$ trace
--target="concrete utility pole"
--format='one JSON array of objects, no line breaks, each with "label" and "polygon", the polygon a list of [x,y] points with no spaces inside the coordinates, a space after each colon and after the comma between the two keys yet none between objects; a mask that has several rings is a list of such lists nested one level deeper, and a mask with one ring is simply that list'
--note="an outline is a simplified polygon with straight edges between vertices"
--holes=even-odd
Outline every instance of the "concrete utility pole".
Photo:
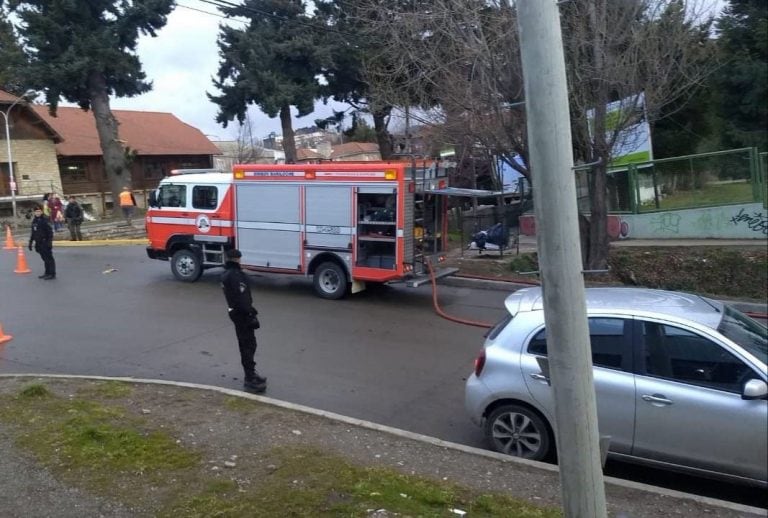
[{"label": "concrete utility pole", "polygon": [[581,259],[568,99],[563,47],[558,7],[554,0],[519,0],[516,2],[527,108],[527,124],[532,174],[540,269],[542,274],[549,366],[554,394],[561,487],[565,516],[575,518],[603,518],[607,516],[603,476],[601,467],[595,398]]}]

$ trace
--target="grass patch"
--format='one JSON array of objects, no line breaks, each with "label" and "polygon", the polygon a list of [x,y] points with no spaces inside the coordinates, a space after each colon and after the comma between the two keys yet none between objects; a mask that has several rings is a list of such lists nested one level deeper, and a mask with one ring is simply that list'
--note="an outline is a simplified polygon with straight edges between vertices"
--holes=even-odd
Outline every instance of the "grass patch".
[{"label": "grass patch", "polygon": [[109,399],[116,399],[126,397],[132,393],[133,389],[131,385],[127,383],[117,381],[109,380],[110,381],[96,382],[89,386],[78,391],[78,394],[82,397],[99,397]]},{"label": "grass patch", "polygon": [[121,409],[102,405],[81,399],[66,399],[55,396],[44,386],[35,385],[25,388],[15,397],[0,398],[0,420],[17,427],[19,433],[17,440],[18,445],[34,454],[37,459],[55,472],[76,478],[78,483],[90,489],[105,491],[116,484],[116,478],[130,486],[132,477],[156,480],[174,471],[197,466],[199,455],[180,446],[167,433],[151,430],[143,419],[127,416]]},{"label": "grass patch", "polygon": [[[227,471],[211,470],[201,459],[201,455],[179,445],[170,434],[152,429],[143,417],[135,417],[117,404],[98,403],[85,399],[59,396],[43,383],[25,386],[15,395],[0,397],[0,419],[15,434],[18,445],[33,453],[38,460],[69,486],[95,492],[124,503],[141,515],[172,517],[239,517],[243,516],[284,517],[363,517],[378,509],[386,509],[391,516],[436,517],[457,516],[450,509],[461,509],[473,517],[546,518],[561,516],[559,509],[540,507],[502,495],[481,493],[452,484],[404,474],[392,469],[365,467],[311,446],[278,447],[261,451],[254,456],[245,456]],[[86,391],[120,395],[123,387],[100,384],[86,387]],[[235,411],[246,409],[241,398],[228,398],[226,406]],[[238,416],[229,415],[233,423],[238,423]]]},{"label": "grass patch", "polygon": [[538,271],[539,270],[537,253],[525,253],[515,256],[510,260],[509,265],[510,270],[515,273],[522,272]]},{"label": "grass patch", "polygon": [[254,410],[259,407],[263,406],[261,403],[241,397],[227,396],[224,401],[224,405],[227,409],[238,412],[249,412]]},{"label": "grass patch", "polygon": [[[659,200],[659,210],[667,210],[740,203],[753,203],[752,185],[746,181],[737,183],[707,184],[700,189],[680,190],[672,194],[665,196]],[[642,203],[643,208],[656,210],[655,201]]]},{"label": "grass patch", "polygon": [[46,386],[42,384],[34,384],[24,387],[19,393],[19,399],[23,400],[28,399],[36,399],[47,398],[53,396]]},{"label": "grass patch", "polygon": [[386,509],[391,515],[428,517],[456,516],[450,509],[460,509],[472,516],[515,518],[554,517],[561,516],[560,510],[538,507],[500,495],[480,495],[453,485],[405,475],[386,469],[368,469],[353,465],[340,457],[310,448],[276,448],[270,455],[270,461],[276,468],[253,493],[243,493],[225,487],[206,491],[164,511],[161,516],[208,516],[231,517],[251,514],[268,517],[302,516],[365,516],[373,509]]}]

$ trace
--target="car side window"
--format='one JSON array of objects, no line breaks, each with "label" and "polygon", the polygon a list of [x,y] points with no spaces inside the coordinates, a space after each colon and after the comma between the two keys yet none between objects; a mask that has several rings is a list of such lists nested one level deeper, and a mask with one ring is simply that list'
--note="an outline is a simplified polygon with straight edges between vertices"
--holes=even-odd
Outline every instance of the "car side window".
[{"label": "car side window", "polygon": [[167,184],[161,186],[159,190],[159,202],[161,207],[186,207],[186,185],[181,185]]},{"label": "car side window", "polygon": [[[624,349],[624,340],[626,319],[594,317],[588,319],[593,366],[622,370]],[[528,353],[542,356],[547,356],[546,329],[541,329],[528,344]]]},{"label": "car side window", "polygon": [[659,323],[643,322],[643,348],[645,360],[645,371],[647,375],[693,385],[701,386],[731,392],[740,393],[744,382],[754,376],[752,370],[742,361],[718,344],[706,338],[687,330]]},{"label": "car side window", "polygon": [[217,186],[194,186],[192,190],[192,205],[194,209],[211,210],[216,208],[218,200],[217,195]]}]

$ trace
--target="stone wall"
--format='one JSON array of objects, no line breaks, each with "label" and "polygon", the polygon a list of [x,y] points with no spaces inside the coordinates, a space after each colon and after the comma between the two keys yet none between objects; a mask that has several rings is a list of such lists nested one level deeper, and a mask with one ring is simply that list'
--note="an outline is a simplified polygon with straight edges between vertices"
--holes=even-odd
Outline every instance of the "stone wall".
[{"label": "stone wall", "polygon": [[[35,196],[40,195],[41,200],[44,193],[50,192],[62,193],[62,187],[54,141],[37,139],[31,140],[20,140],[12,139],[11,143],[14,166],[14,174],[17,184],[17,196]],[[3,140],[0,150],[0,162],[7,162],[7,146]]]}]

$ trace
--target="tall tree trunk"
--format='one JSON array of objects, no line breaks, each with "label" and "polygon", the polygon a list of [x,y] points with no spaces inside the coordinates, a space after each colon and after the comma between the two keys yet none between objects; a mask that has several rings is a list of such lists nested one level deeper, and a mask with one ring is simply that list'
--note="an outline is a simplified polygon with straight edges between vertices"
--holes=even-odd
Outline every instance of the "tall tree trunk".
[{"label": "tall tree trunk", "polygon": [[589,12],[593,38],[592,47],[593,64],[596,76],[593,81],[594,97],[595,101],[592,142],[592,161],[599,161],[589,173],[590,214],[588,258],[586,268],[594,270],[607,268],[608,251],[606,191],[606,173],[610,157],[610,150],[607,144],[605,122],[606,124],[606,104],[608,99],[607,84],[600,79],[605,65],[604,58],[605,48],[603,38],[606,33],[605,20],[605,0],[597,0],[590,3]]},{"label": "tall tree trunk", "polygon": [[294,164],[297,160],[297,154],[295,142],[294,133],[292,126],[290,108],[290,104],[284,104],[280,110],[280,117],[283,136],[283,148],[285,155],[286,164]]},{"label": "tall tree trunk", "polygon": [[391,138],[387,128],[387,120],[391,112],[392,106],[388,106],[384,108],[375,110],[372,113],[374,128],[381,158],[384,160],[390,159],[393,153],[393,146]]},{"label": "tall tree trunk", "polygon": [[109,187],[112,193],[113,207],[117,207],[117,197],[124,187],[132,188],[132,180],[130,170],[127,166],[123,146],[118,133],[118,122],[111,111],[108,91],[105,78],[101,72],[92,72],[88,79],[91,106],[94,116]]}]

